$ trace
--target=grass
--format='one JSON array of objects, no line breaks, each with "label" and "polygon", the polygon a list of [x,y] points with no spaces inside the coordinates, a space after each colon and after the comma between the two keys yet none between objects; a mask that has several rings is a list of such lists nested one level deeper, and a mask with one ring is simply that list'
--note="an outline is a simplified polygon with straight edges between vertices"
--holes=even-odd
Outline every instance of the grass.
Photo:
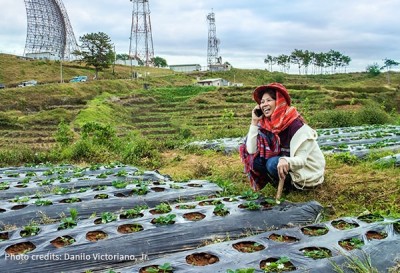
[{"label": "grass", "polygon": [[[314,128],[341,126],[345,122],[351,125],[372,122],[386,122],[400,125],[400,95],[396,88],[400,83],[400,73],[391,73],[391,86],[387,85],[385,74],[373,78],[365,73],[322,75],[291,75],[261,70],[235,69],[225,72],[197,72],[190,74],[178,74],[166,69],[134,67],[134,70],[146,76],[137,80],[130,80],[131,67],[115,66],[115,75],[109,70],[100,73],[100,80],[90,80],[94,70],[75,63],[63,63],[65,80],[77,75],[89,75],[89,81],[85,83],[59,83],[60,63],[54,62],[21,60],[12,55],[0,54],[0,66],[8,68],[0,70],[0,81],[8,87],[16,86],[19,82],[34,78],[41,84],[35,87],[0,89],[0,166],[14,166],[29,163],[37,164],[45,162],[87,165],[119,161],[146,169],[158,169],[161,173],[171,175],[175,180],[208,179],[224,188],[223,195],[239,194],[249,189],[249,184],[243,172],[243,166],[237,153],[226,155],[221,153],[193,148],[184,148],[185,144],[192,141],[228,137],[242,137],[247,133],[251,110],[254,106],[251,96],[255,86],[278,80],[287,86],[293,99],[293,104]],[[288,201],[299,202],[316,200],[327,208],[326,219],[332,219],[344,216],[355,216],[369,211],[399,217],[399,167],[377,165],[372,157],[364,160],[357,160],[345,155],[328,156],[324,186],[312,191],[291,193],[284,196]],[[192,85],[197,79],[221,77],[230,81],[243,83],[244,87],[197,87]],[[55,138],[62,120],[69,130],[61,131],[71,133],[71,138],[63,138],[66,144],[61,148]],[[90,132],[84,140],[82,136],[87,124],[100,124],[99,129]],[[269,197],[275,195],[275,189],[268,186],[260,193]],[[144,83],[149,84],[150,89],[144,89]]]}]

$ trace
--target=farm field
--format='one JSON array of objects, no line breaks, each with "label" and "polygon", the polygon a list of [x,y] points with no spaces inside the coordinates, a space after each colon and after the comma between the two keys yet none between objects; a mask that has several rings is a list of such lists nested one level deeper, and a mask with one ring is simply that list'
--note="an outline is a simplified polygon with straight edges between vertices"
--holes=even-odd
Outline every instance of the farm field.
[{"label": "farm field", "polygon": [[[20,273],[34,267],[43,272],[198,272],[202,261],[201,272],[225,272],[248,268],[261,272],[266,263],[283,263],[293,272],[300,272],[305,268],[327,272],[341,272],[331,266],[330,260],[344,268],[347,262],[343,253],[366,255],[372,258],[372,266],[381,269],[384,265],[396,273],[400,265],[393,247],[398,245],[400,210],[400,171],[398,166],[400,113],[400,74],[393,72],[389,84],[385,72],[375,78],[363,73],[320,75],[290,75],[274,72],[236,69],[219,73],[199,72],[188,74],[177,74],[165,69],[134,68],[149,76],[135,80],[129,79],[129,68],[118,66],[114,75],[107,71],[102,72],[99,80],[80,83],[58,83],[58,64],[50,62],[19,60],[9,55],[0,54],[0,65],[9,69],[0,71],[0,81],[7,86],[0,91],[0,180],[0,249],[2,257],[29,257],[24,262],[0,258],[4,268],[17,267]],[[238,141],[247,134],[253,102],[251,96],[255,86],[280,80],[288,89],[297,108],[309,124],[318,131],[320,144],[326,156],[327,164],[324,185],[312,191],[284,193],[281,205],[271,204],[270,197],[275,195],[275,189],[268,186],[255,196],[251,191],[236,149]],[[243,83],[242,87],[200,87],[195,85],[196,79],[219,78]],[[330,250],[330,256],[319,259],[305,257],[302,250],[307,247],[322,247]],[[89,75],[94,71],[73,63],[66,63],[66,77]],[[320,240],[303,233],[302,228],[324,225],[329,230]],[[297,238],[289,247],[268,238],[274,233]],[[67,261],[65,253],[81,255],[86,248],[91,260]],[[33,87],[15,88],[18,82],[35,78],[39,84]],[[333,225],[342,220],[358,225],[341,231]],[[252,253],[243,253],[232,246],[248,241],[247,248],[255,248]],[[346,250],[341,246],[356,242],[364,245],[355,250]],[[369,231],[387,234],[382,238],[368,240]],[[383,259],[373,251],[376,247],[389,254]],[[31,259],[47,253],[56,254],[35,262]],[[169,212],[153,215],[154,210],[169,207]],[[227,144],[219,140],[234,140],[230,150]],[[225,216],[216,215],[214,211],[230,211]],[[142,217],[130,218],[126,215],[137,212]],[[95,253],[103,255],[104,260],[93,258]],[[203,143],[207,146],[188,145],[195,142]],[[122,255],[106,258],[109,253]],[[60,262],[47,261],[60,257]],[[365,217],[377,217],[375,222]]]}]

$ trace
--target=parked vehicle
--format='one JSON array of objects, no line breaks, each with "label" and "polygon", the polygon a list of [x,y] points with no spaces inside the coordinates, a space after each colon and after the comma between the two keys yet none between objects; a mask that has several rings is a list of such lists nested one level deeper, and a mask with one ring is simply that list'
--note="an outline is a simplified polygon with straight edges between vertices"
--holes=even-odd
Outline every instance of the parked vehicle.
[{"label": "parked vehicle", "polygon": [[29,80],[31,81],[27,81],[23,82],[17,86],[20,87],[35,86],[37,85],[37,81],[35,80]]},{"label": "parked vehicle", "polygon": [[69,81],[72,82],[86,82],[88,77],[86,76],[77,76],[73,78]]},{"label": "parked vehicle", "polygon": [[0,89],[4,89],[6,86],[4,84],[0,83]]}]

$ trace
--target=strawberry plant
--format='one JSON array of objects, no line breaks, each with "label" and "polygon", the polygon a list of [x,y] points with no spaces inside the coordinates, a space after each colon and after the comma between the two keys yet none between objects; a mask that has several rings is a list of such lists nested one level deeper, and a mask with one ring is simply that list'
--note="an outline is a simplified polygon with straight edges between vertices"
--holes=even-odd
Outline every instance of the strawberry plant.
[{"label": "strawberry plant", "polygon": [[40,231],[40,227],[33,223],[26,226],[24,226],[20,233],[21,237],[26,237],[33,236],[37,235]]},{"label": "strawberry plant", "polygon": [[289,258],[285,256],[283,256],[278,259],[276,258],[270,258],[266,260],[262,261],[262,264],[261,269],[265,272],[277,272],[292,271],[296,269],[291,263]]},{"label": "strawberry plant", "polygon": [[175,214],[169,214],[165,216],[161,216],[153,219],[152,222],[156,224],[164,225],[168,225],[173,224],[175,223],[174,218],[175,220],[176,216]]},{"label": "strawberry plant", "polygon": [[156,268],[155,266],[147,268],[146,271],[149,273],[168,273],[173,271],[172,267],[170,263],[165,263],[161,265],[158,265]]},{"label": "strawberry plant", "polygon": [[167,213],[171,211],[172,210],[169,204],[165,203],[162,203],[160,204],[155,207],[155,211],[158,213]]},{"label": "strawberry plant", "polygon": [[213,212],[215,215],[222,216],[227,216],[225,215],[229,214],[229,212],[227,208],[226,209],[224,204],[217,204],[214,209]]},{"label": "strawberry plant", "polygon": [[110,212],[103,212],[101,215],[101,223],[103,224],[111,222],[116,221],[118,217],[114,214]]},{"label": "strawberry plant", "polygon": [[65,217],[61,219],[61,224],[60,224],[58,229],[60,230],[64,229],[73,228],[76,226],[77,226],[77,221],[78,211],[75,209],[70,209],[70,217]]},{"label": "strawberry plant", "polygon": [[40,206],[46,206],[54,204],[49,200],[48,200],[39,199],[35,201],[35,205]]},{"label": "strawberry plant", "polygon": [[229,269],[225,272],[228,273],[254,273],[255,271],[255,269],[253,268],[245,268],[241,269],[239,269],[233,270]]},{"label": "strawberry plant", "polygon": [[241,205],[244,209],[245,208],[249,210],[259,210],[261,207],[261,205],[253,201],[248,201],[244,203]]}]

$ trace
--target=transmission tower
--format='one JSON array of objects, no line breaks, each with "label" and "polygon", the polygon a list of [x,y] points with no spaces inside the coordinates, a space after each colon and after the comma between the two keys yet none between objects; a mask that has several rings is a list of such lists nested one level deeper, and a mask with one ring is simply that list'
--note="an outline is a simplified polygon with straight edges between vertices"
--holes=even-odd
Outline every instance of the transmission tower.
[{"label": "transmission tower", "polygon": [[74,34],[72,27],[69,20],[67,12],[61,0],[24,0],[27,14],[27,34],[24,55],[31,54],[47,54],[53,56],[54,59],[73,59],[72,54],[73,51],[79,49]]},{"label": "transmission tower", "polygon": [[129,56],[131,60],[133,59],[138,61],[140,65],[141,64],[147,66],[153,66],[154,53],[152,35],[150,16],[149,1],[147,0],[130,0],[133,4],[132,20],[130,41]]},{"label": "transmission tower", "polygon": [[216,31],[215,16],[214,12],[212,12],[207,15],[207,19],[209,23],[208,32],[208,42],[207,59],[207,63],[209,68],[213,65],[218,64],[220,59],[218,56],[219,48],[219,43],[220,43],[219,39],[217,39],[216,35]]}]

